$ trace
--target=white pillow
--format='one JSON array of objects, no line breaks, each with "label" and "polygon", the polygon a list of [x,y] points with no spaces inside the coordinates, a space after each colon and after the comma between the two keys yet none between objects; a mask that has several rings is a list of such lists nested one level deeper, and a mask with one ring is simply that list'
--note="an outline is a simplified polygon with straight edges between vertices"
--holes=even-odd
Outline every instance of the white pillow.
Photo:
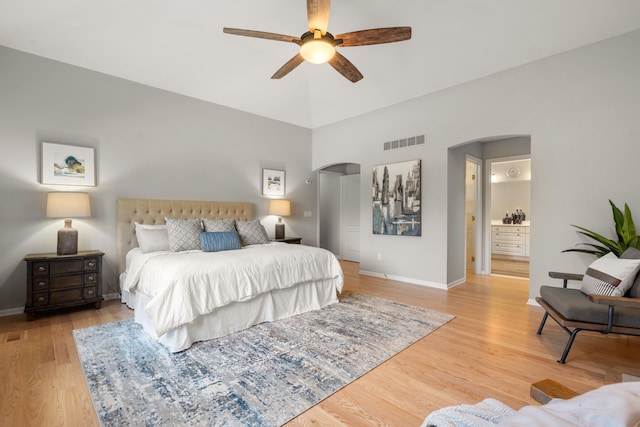
[{"label": "white pillow", "polygon": [[135,231],[138,242],[138,245],[143,253],[159,251],[169,251],[169,243],[168,230],[166,225],[162,224],[155,225],[135,223]]},{"label": "white pillow", "polygon": [[622,297],[633,284],[634,279],[640,268],[640,259],[620,259],[614,254],[610,252],[592,263],[588,268],[583,278],[581,290],[586,294],[590,294]]}]

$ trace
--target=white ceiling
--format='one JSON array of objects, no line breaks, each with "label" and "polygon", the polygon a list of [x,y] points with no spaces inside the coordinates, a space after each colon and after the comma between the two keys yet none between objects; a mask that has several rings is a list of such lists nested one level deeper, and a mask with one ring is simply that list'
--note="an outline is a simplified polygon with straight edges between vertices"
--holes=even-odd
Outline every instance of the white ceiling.
[{"label": "white ceiling", "polygon": [[381,45],[339,49],[364,75],[364,79],[353,85],[329,66],[304,63],[281,80],[271,80],[270,76],[298,51],[295,44],[222,34],[223,26],[265,31],[298,36],[307,30],[305,1],[299,0],[0,0],[0,44],[12,48],[174,92],[309,128],[314,128],[482,77],[500,71],[640,28],[640,0],[336,0],[332,1],[329,31],[335,34],[364,29],[392,26],[412,26],[413,36],[410,41]]}]

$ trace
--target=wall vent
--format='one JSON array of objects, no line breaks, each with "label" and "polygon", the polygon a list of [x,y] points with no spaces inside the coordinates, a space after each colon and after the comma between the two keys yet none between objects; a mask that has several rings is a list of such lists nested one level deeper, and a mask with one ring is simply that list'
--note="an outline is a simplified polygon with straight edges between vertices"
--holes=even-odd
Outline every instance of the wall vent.
[{"label": "wall vent", "polygon": [[418,145],[425,143],[425,135],[417,135],[419,136],[410,137],[392,141],[384,142],[383,145],[383,150],[390,150]]},{"label": "wall vent", "polygon": [[14,341],[20,340],[21,338],[21,333],[19,332],[11,332],[4,334],[0,335],[0,343],[4,343]]}]

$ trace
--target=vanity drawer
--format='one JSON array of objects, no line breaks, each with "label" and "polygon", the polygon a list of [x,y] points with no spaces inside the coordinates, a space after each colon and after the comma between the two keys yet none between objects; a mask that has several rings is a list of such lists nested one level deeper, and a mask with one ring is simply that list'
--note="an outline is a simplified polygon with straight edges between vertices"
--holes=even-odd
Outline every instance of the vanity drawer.
[{"label": "vanity drawer", "polygon": [[492,226],[492,232],[511,233],[529,233],[529,227],[527,226],[513,225],[506,225],[502,226]]},{"label": "vanity drawer", "polygon": [[526,241],[526,235],[523,233],[515,233],[497,232],[492,233],[492,242],[512,243],[517,244],[519,243],[524,244]]},{"label": "vanity drawer", "polygon": [[492,245],[492,253],[495,254],[510,255],[523,256],[527,256],[526,251],[526,244],[498,243],[494,242]]}]

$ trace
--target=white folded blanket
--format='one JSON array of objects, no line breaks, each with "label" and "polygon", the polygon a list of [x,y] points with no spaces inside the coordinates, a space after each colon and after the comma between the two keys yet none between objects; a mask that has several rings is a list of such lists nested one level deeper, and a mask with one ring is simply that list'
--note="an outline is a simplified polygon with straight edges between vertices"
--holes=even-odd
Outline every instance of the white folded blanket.
[{"label": "white folded blanket", "polygon": [[604,386],[568,400],[556,399],[542,406],[525,406],[517,412],[495,399],[487,399],[475,405],[461,405],[444,408],[433,412],[425,420],[421,427],[484,427],[494,426],[507,427],[511,426],[544,427],[552,426],[557,427],[615,427],[640,426],[640,382],[623,382]]}]

